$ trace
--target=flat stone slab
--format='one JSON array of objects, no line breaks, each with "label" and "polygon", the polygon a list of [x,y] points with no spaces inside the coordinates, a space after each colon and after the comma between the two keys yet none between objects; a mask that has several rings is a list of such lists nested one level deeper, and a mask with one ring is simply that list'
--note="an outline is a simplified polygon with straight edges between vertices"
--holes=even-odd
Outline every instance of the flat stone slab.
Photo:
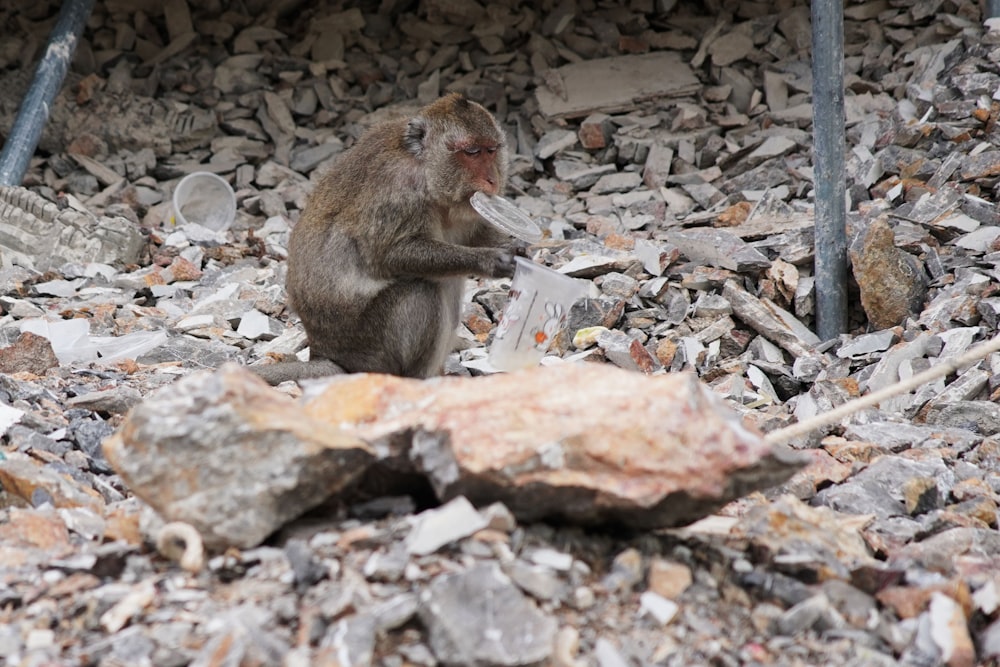
[{"label": "flat stone slab", "polygon": [[585,116],[596,111],[607,113],[630,110],[639,102],[660,97],[679,97],[699,91],[702,86],[690,67],[677,52],[664,51],[641,55],[630,55],[572,63],[552,70],[550,78],[535,91],[541,112],[552,119]]}]

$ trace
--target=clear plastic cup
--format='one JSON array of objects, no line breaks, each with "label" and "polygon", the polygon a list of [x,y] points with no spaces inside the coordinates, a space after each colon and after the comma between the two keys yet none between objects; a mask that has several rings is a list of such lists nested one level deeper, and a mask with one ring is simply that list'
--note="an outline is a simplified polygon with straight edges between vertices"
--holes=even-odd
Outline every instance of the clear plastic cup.
[{"label": "clear plastic cup", "polygon": [[491,365],[499,370],[510,371],[536,366],[546,352],[552,340],[564,325],[570,309],[575,301],[588,293],[589,285],[585,282],[565,275],[521,257],[516,257],[517,267],[510,287],[510,298],[496,330],[495,337],[490,349],[489,360]]},{"label": "clear plastic cup", "polygon": [[225,179],[211,172],[198,171],[185,176],[175,187],[172,200],[175,220],[177,224],[196,223],[214,231],[225,231],[234,221],[236,210],[236,199],[233,189]]}]

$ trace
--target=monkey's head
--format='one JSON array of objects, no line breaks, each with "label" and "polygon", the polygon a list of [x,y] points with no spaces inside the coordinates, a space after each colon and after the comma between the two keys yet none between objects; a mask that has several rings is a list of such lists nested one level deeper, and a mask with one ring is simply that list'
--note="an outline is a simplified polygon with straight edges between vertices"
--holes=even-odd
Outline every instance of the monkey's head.
[{"label": "monkey's head", "polygon": [[429,193],[432,198],[442,202],[456,203],[469,199],[477,190],[492,195],[501,194],[506,184],[508,168],[508,153],[505,133],[491,114],[482,106],[456,93],[446,96],[423,108],[408,123],[404,132],[404,146],[423,166]]}]

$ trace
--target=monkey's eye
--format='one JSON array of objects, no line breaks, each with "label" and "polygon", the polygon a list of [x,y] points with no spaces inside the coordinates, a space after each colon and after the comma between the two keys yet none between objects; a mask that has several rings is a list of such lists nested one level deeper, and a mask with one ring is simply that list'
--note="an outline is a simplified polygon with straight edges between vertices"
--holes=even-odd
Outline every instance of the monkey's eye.
[{"label": "monkey's eye", "polygon": [[463,151],[466,155],[473,156],[479,155],[482,150],[478,147],[468,147],[463,149]]},{"label": "monkey's eye", "polygon": [[489,147],[486,149],[488,154],[492,155],[496,153],[498,149],[497,147],[493,146],[494,147]]}]

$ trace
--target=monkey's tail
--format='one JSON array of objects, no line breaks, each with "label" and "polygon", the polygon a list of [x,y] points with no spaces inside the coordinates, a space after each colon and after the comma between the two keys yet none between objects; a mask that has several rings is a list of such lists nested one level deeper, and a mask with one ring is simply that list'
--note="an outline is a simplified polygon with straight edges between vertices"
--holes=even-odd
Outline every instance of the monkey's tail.
[{"label": "monkey's tail", "polygon": [[320,358],[316,360],[283,362],[247,367],[272,386],[288,381],[295,381],[318,378],[347,373],[344,369],[332,361]]}]

